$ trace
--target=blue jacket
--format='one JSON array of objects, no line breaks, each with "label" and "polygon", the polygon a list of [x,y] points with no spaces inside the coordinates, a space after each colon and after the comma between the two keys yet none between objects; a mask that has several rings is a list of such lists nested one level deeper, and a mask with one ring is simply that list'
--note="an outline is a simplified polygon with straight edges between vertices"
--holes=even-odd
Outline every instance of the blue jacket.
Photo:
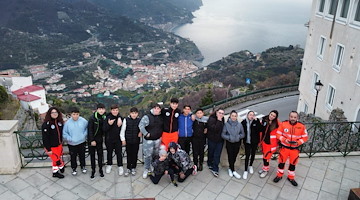
[{"label": "blue jacket", "polygon": [[192,115],[190,114],[186,116],[182,114],[181,113],[178,119],[178,131],[179,137],[191,137],[193,136],[193,132],[192,125],[193,127],[193,122],[191,118]]},{"label": "blue jacket", "polygon": [[67,121],[66,122],[63,129],[63,137],[67,142],[70,145],[77,145],[82,143],[86,141],[88,121],[82,117],[78,117],[80,118],[76,121],[75,121],[71,118]]}]

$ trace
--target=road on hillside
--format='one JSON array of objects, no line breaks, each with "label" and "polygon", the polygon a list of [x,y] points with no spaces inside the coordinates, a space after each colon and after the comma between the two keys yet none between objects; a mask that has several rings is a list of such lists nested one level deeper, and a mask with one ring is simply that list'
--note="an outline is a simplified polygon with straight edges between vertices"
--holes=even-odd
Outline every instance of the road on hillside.
[{"label": "road on hillside", "polygon": [[291,111],[295,110],[296,112],[297,108],[299,96],[298,95],[294,95],[294,96],[285,97],[265,102],[250,106],[245,108],[257,112],[258,116],[260,114],[266,115],[272,110],[278,110],[279,114],[279,118],[282,122],[283,121],[288,119],[288,115]]},{"label": "road on hillside", "polygon": [[291,111],[295,110],[296,112],[298,103],[299,95],[295,94],[296,95],[292,95],[281,97],[274,96],[275,99],[271,100],[261,99],[257,99],[258,102],[252,101],[253,102],[248,102],[230,107],[225,109],[225,113],[230,113],[231,110],[235,110],[237,111],[239,115],[239,119],[244,119],[244,116],[245,118],[247,112],[251,110],[256,112],[256,117],[261,117],[268,114],[272,110],[278,110],[279,114],[279,118],[282,122],[283,121],[288,119],[288,115]]}]

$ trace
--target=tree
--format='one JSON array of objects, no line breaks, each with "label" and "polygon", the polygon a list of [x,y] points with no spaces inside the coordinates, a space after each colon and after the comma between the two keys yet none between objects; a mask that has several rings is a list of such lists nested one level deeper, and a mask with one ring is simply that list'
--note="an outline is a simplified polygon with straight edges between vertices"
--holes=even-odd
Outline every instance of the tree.
[{"label": "tree", "polygon": [[0,103],[4,103],[8,101],[9,99],[9,97],[5,88],[6,87],[0,86]]},{"label": "tree", "polygon": [[213,94],[211,90],[212,89],[209,89],[206,94],[201,100],[201,104],[200,105],[201,107],[213,104],[214,102],[213,98]]}]

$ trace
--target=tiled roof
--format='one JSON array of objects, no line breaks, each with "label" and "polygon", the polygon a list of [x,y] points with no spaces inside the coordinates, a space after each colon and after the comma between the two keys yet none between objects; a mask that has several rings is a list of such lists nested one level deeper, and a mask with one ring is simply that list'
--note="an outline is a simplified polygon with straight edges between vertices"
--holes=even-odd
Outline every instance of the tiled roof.
[{"label": "tiled roof", "polygon": [[29,86],[13,91],[13,94],[18,95],[16,96],[25,94],[25,92],[29,92],[28,93],[40,90],[44,90],[44,88],[40,86],[34,85],[30,85],[32,86]]}]

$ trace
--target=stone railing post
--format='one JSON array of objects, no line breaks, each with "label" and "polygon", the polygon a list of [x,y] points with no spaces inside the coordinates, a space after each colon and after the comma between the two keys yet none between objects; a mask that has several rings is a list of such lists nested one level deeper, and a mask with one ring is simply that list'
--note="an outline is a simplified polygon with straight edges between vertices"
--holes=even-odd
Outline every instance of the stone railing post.
[{"label": "stone railing post", "polygon": [[16,134],[13,132],[17,131],[18,125],[18,121],[16,120],[0,120],[0,156],[1,160],[0,165],[0,174],[15,174],[19,172],[21,168],[21,159],[17,142],[18,138]]}]

